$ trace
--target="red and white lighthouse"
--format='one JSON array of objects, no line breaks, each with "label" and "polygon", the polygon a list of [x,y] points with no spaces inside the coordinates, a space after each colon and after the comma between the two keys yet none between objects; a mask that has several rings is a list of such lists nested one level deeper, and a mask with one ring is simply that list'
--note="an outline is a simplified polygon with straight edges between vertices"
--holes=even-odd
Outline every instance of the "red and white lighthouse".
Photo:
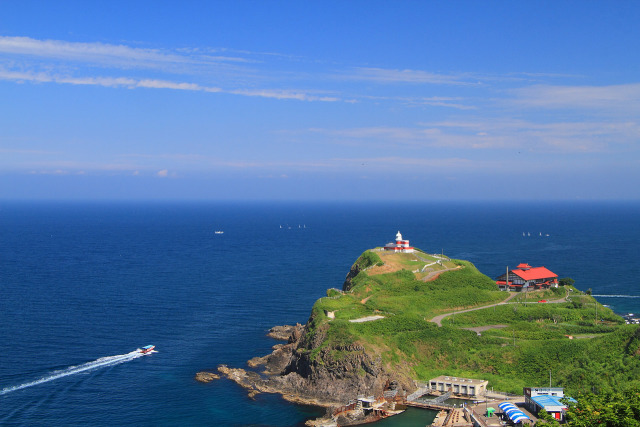
[{"label": "red and white lighthouse", "polygon": [[409,241],[402,238],[400,231],[398,231],[396,235],[396,239],[395,243],[389,243],[384,246],[384,250],[405,253],[414,253],[414,248],[410,246]]}]

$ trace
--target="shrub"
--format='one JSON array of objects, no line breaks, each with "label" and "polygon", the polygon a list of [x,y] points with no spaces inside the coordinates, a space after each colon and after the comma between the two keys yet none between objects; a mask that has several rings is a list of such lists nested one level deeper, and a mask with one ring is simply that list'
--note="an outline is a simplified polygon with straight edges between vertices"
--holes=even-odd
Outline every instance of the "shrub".
[{"label": "shrub", "polygon": [[356,260],[355,264],[362,269],[364,269],[382,262],[382,260],[379,255],[369,250],[367,250]]}]

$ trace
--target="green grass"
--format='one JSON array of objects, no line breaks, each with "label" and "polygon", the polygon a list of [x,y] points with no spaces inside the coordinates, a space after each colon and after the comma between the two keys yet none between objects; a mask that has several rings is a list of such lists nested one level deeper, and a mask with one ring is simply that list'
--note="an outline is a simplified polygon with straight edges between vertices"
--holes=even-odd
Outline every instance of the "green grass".
[{"label": "green grass", "polygon": [[[466,313],[457,313],[454,317],[444,318],[443,323],[448,324],[455,323],[456,326],[464,327],[523,322],[533,323],[540,327],[547,326],[559,326],[565,324],[589,326],[595,326],[595,301],[591,298],[591,305],[580,305],[576,307],[573,303],[548,303],[544,304],[538,303],[512,303]],[[598,325],[604,326],[612,324],[617,325],[623,323],[622,319],[616,315],[608,308],[599,305],[598,312]]]}]

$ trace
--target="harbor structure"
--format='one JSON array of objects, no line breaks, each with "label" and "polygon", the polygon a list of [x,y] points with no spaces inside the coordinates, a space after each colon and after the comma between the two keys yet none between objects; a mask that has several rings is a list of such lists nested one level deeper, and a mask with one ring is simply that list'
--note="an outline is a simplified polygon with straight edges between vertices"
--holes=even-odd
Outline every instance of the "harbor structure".
[{"label": "harbor structure", "polygon": [[521,263],[514,269],[507,272],[496,279],[496,283],[501,290],[510,291],[521,291],[524,289],[548,289],[551,287],[558,287],[558,275],[549,270],[545,267],[533,267],[525,263]]},{"label": "harbor structure", "polygon": [[468,397],[477,397],[484,394],[489,381],[477,379],[461,378],[442,375],[438,377],[434,378],[429,381],[429,390],[444,393],[452,392],[453,394]]},{"label": "harbor structure", "polygon": [[384,251],[390,251],[404,253],[413,253],[415,249],[409,245],[409,240],[403,239],[402,235],[399,230],[396,235],[395,243],[391,242],[392,243],[387,243],[384,247]]}]

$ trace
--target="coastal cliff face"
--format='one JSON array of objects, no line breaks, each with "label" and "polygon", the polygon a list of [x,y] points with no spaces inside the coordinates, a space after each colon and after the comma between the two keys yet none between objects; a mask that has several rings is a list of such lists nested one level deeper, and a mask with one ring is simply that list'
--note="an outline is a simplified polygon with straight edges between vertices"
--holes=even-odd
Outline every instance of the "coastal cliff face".
[{"label": "coastal cliff face", "polygon": [[314,331],[312,327],[314,320],[312,315],[301,337],[296,343],[288,363],[281,373],[282,378],[290,377],[299,387],[298,392],[302,394],[311,391],[315,397],[325,400],[343,404],[354,399],[359,395],[380,396],[385,386],[392,382],[402,384],[406,387],[412,387],[412,381],[386,370],[380,355],[370,351],[356,342],[336,345],[326,345],[326,337],[328,325],[324,324]]},{"label": "coastal cliff face", "polygon": [[[305,325],[287,326],[279,326],[272,328],[268,335],[288,343],[275,345],[271,354],[249,360],[248,365],[252,368],[262,369],[261,373],[239,369],[231,369],[224,366],[218,370],[250,391],[250,395],[259,392],[272,392],[281,393],[286,399],[323,406],[341,406],[361,395],[380,397],[386,387],[408,392],[415,390],[415,385],[408,373],[402,373],[385,365],[379,351],[374,351],[351,337],[343,339],[328,336],[331,325],[326,312],[312,310],[312,314]],[[353,279],[368,267],[380,262],[380,258],[371,252],[367,252],[353,264],[343,284],[343,291],[348,292],[353,286]],[[333,325],[335,331],[338,325]]]},{"label": "coastal cliff face", "polygon": [[[262,373],[240,369],[230,369],[225,366],[220,367],[219,371],[248,390],[251,395],[257,392],[271,392],[280,393],[288,400],[328,407],[344,405],[359,395],[374,396],[382,395],[384,388],[390,384],[395,388],[410,390],[414,388],[413,383],[410,379],[386,370],[380,356],[372,352],[367,351],[365,347],[356,343],[344,345],[326,346],[325,340],[328,327],[324,325],[315,329],[313,314],[305,326],[299,325],[286,327],[289,332],[286,344],[275,345],[272,353],[267,356],[251,359],[248,364],[254,368],[263,367]],[[282,332],[284,327],[276,327],[278,332],[269,334],[281,339],[285,337]]]},{"label": "coastal cliff face", "polygon": [[359,264],[355,263],[351,268],[344,281],[342,289],[344,292],[348,292],[352,288],[353,284],[352,282],[355,277],[363,270],[360,266]]}]

